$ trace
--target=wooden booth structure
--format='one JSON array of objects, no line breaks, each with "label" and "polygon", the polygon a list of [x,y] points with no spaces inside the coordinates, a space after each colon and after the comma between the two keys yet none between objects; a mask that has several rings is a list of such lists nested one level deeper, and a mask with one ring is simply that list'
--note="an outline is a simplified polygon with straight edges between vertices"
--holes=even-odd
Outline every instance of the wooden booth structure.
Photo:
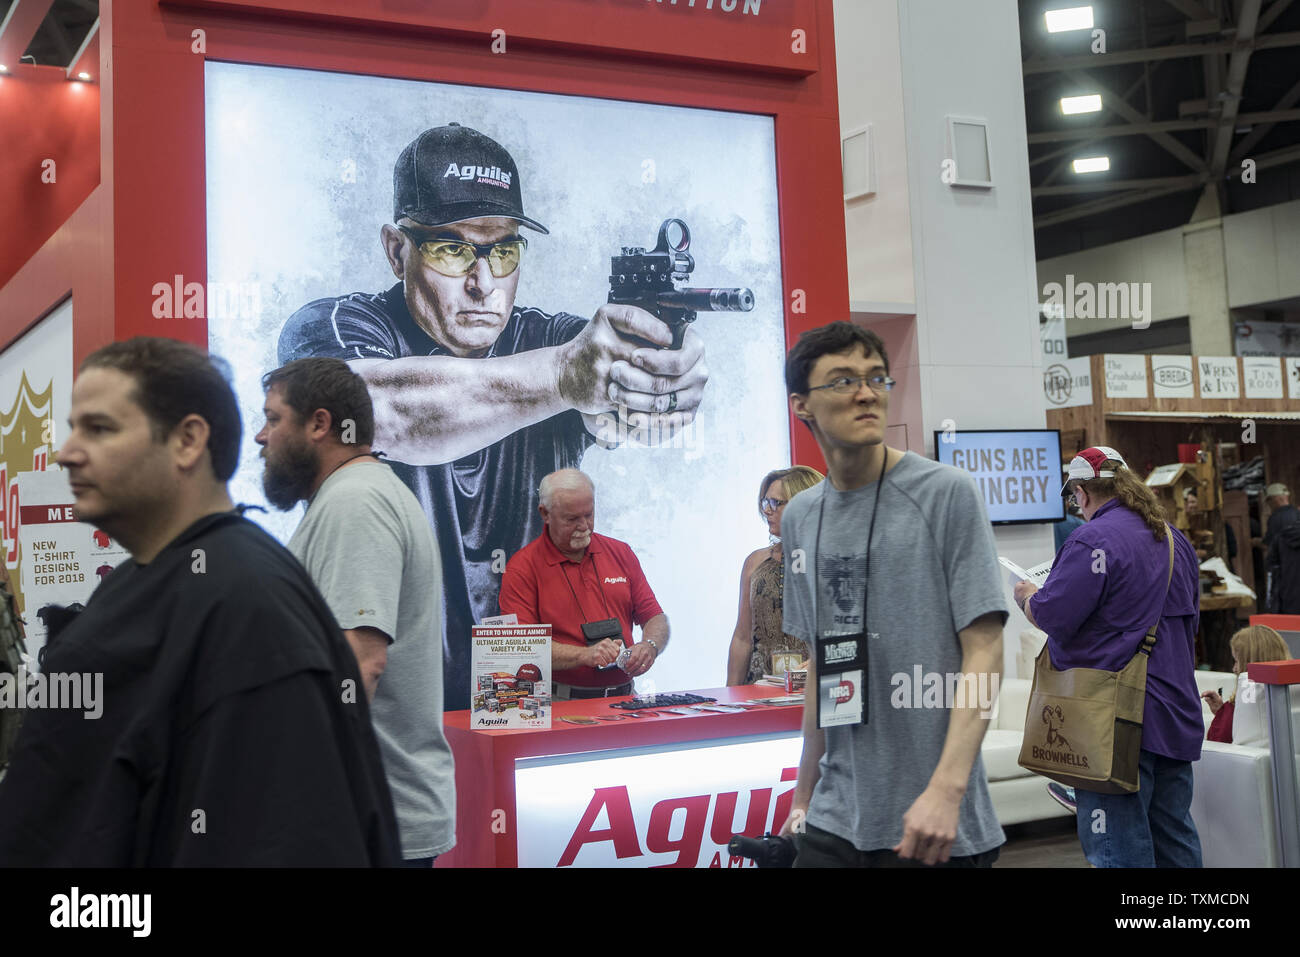
[{"label": "wooden booth structure", "polygon": [[[1098,354],[1047,369],[1044,376],[1068,381],[1045,382],[1048,427],[1062,430],[1062,459],[1067,461],[1081,448],[1104,445],[1115,448],[1150,485],[1165,505],[1171,522],[1223,558],[1233,572],[1259,595],[1258,602],[1203,594],[1202,612],[1226,612],[1223,622],[1206,621],[1201,631],[1239,628],[1264,602],[1262,531],[1267,528],[1269,508],[1262,491],[1267,484],[1280,481],[1295,490],[1300,479],[1300,360],[1288,357],[1115,356]],[[1263,471],[1244,488],[1224,488],[1224,471],[1261,458]],[[1218,659],[1227,646],[1216,637],[1206,642],[1206,656]],[[1232,529],[1237,551],[1230,560],[1226,527]],[[1196,508],[1190,511],[1184,507],[1189,490],[1196,495]]]}]

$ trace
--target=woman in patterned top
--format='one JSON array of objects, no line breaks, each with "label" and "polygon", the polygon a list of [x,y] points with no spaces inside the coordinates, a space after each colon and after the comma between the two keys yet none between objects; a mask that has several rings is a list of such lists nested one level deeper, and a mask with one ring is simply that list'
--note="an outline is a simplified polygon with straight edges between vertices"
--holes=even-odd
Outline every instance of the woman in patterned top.
[{"label": "woman in patterned top", "polygon": [[795,495],[821,482],[824,476],[814,469],[804,466],[772,471],[762,480],[759,491],[759,509],[768,526],[771,544],[750,554],[742,565],[738,619],[730,644],[727,682],[729,686],[755,683],[766,674],[777,675],[801,667],[807,656],[803,642],[785,635],[782,628],[783,558],[779,534],[781,515],[786,503]]}]

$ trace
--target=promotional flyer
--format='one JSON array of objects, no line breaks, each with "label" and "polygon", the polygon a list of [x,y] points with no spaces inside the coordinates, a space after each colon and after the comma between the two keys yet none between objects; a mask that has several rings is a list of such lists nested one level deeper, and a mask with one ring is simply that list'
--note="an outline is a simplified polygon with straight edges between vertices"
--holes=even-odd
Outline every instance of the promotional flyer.
[{"label": "promotional flyer", "polygon": [[473,683],[471,689],[471,729],[546,729],[551,727],[551,625],[501,625],[497,626],[475,626],[472,630],[473,658]]}]

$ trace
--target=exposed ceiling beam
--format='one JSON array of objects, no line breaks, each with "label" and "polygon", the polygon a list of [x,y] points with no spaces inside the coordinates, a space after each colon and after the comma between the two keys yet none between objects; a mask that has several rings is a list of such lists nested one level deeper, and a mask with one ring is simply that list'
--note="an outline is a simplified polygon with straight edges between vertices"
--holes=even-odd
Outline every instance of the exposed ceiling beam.
[{"label": "exposed ceiling beam", "polygon": [[98,81],[102,78],[98,76],[100,63],[99,52],[99,33],[100,21],[98,17],[91,26],[82,45],[70,62],[67,68],[67,75],[70,80],[83,72],[91,76],[92,80]]},{"label": "exposed ceiling beam", "polygon": [[[1082,54],[1048,59],[1037,57],[1021,64],[1025,75],[1081,69],[1088,69],[1135,63],[1233,53],[1240,49],[1241,44],[1229,39],[1207,43],[1187,43],[1102,54]],[[1256,36],[1247,45],[1250,50],[1270,49],[1300,46],[1300,31]]]},{"label": "exposed ceiling beam", "polygon": [[1290,7],[1294,0],[1275,0],[1275,2],[1260,16],[1257,31],[1262,34],[1267,30],[1286,9]]},{"label": "exposed ceiling beam", "polygon": [[1029,165],[1031,169],[1034,167],[1050,161],[1066,154],[1075,153],[1080,149],[1100,140],[1102,137],[1093,137],[1043,154],[1030,160]]},{"label": "exposed ceiling beam", "polygon": [[1070,167],[1073,160],[1078,157],[1081,151],[1091,145],[1094,141],[1089,140],[1062,151],[1073,155],[1066,156],[1045,176],[1040,184],[1042,186],[1049,186],[1058,180]]},{"label": "exposed ceiling beam", "polygon": [[1124,180],[1099,180],[1062,185],[1034,187],[1031,191],[1034,198],[1046,196],[1072,195],[1095,192],[1110,192],[1126,190],[1139,190],[1150,191],[1168,187],[1181,189],[1198,187],[1207,180],[1197,173],[1181,177],[1166,177]]},{"label": "exposed ceiling beam", "polygon": [[[1274,127],[1274,122],[1266,122],[1262,125],[1257,126],[1241,141],[1231,154],[1229,160],[1229,166],[1237,166],[1261,140],[1271,132]],[[1286,111],[1300,102],[1300,80],[1274,105],[1274,111]],[[1238,116],[1238,122],[1242,122],[1245,116]]]},{"label": "exposed ceiling beam", "polygon": [[0,27],[0,63],[6,64],[11,71],[18,65],[53,3],[53,0],[15,0]]},{"label": "exposed ceiling beam", "polygon": [[1105,212],[1194,188],[1180,185],[1153,190],[1138,190],[1113,197],[1108,197],[1090,202],[1079,204],[1035,217],[1034,228],[1039,229]]},{"label": "exposed ceiling beam", "polygon": [[1259,50],[1292,47],[1300,45],[1300,32],[1293,31],[1284,33],[1268,34],[1256,36],[1251,44],[1254,50]]},{"label": "exposed ceiling beam", "polygon": [[[1204,87],[1207,99],[1215,104],[1216,111],[1223,109],[1221,96],[1224,90],[1224,76],[1227,66],[1226,61],[1220,52],[1221,48],[1202,57],[1202,68]],[[1207,130],[1204,140],[1204,155],[1207,169],[1214,154],[1216,129],[1212,128]],[[1208,5],[1213,8],[1217,24],[1222,32],[1225,25],[1223,17],[1224,0],[1208,0]]]},{"label": "exposed ceiling beam", "polygon": [[1207,20],[1195,21],[1190,21],[1186,26],[1186,35],[1188,39],[1199,36],[1203,36],[1222,33],[1222,23],[1216,18]]},{"label": "exposed ceiling beam", "polygon": [[[1131,123],[1146,123],[1146,117],[1122,99],[1112,90],[1082,72],[1069,70],[1066,75],[1082,85],[1088,85],[1093,91],[1102,95],[1103,107],[1119,115]],[[1203,173],[1207,171],[1206,165],[1201,157],[1167,133],[1151,133],[1152,140],[1196,172]]]},{"label": "exposed ceiling beam", "polygon": [[[1077,151],[1099,141],[1102,137],[1093,137],[1058,150],[1052,151],[1031,160],[1030,167],[1066,154],[1073,154],[1077,155]],[[1164,63],[1157,62],[1126,90],[1123,97],[1125,101],[1129,100],[1141,85],[1145,83],[1148,90],[1148,108],[1149,104],[1149,91],[1150,77],[1160,70]],[[1073,157],[1068,157],[1063,160],[1045,176],[1040,185],[1049,185],[1058,179],[1068,167]]]},{"label": "exposed ceiling beam", "polygon": [[1098,54],[1082,54],[1048,59],[1036,58],[1022,64],[1023,74],[1028,75],[1079,68],[1090,68],[1169,59],[1194,58],[1216,50],[1226,52],[1233,48],[1228,41],[1215,41],[1208,43],[1186,43]]},{"label": "exposed ceiling beam", "polygon": [[[1096,92],[1102,95],[1103,108],[1128,123],[1030,134],[1029,144],[1062,143],[1060,147],[1030,158],[1031,168],[1052,162],[1055,168],[1031,190],[1036,206],[1041,198],[1101,193],[1114,193],[1035,216],[1034,229],[1042,229],[1196,189],[1206,182],[1221,183],[1240,174],[1240,161],[1249,156],[1260,170],[1300,162],[1300,144],[1253,156],[1249,154],[1280,123],[1300,121],[1300,81],[1267,111],[1240,113],[1252,51],[1300,46],[1300,31],[1267,35],[1266,31],[1297,3],[1293,0],[1200,0],[1163,0],[1192,21],[1222,21],[1212,7],[1223,9],[1229,19],[1220,29],[1203,31],[1209,41],[1148,48],[1144,38],[1140,49],[1106,54],[1045,58],[1039,50],[1022,65],[1026,77],[1060,72],[1082,92]],[[1156,123],[1126,102],[1146,79],[1140,77],[1122,99],[1094,78],[1096,68],[1146,62],[1158,69],[1165,61],[1205,56],[1209,78],[1215,81],[1206,91],[1213,109],[1210,115]],[[1144,179],[1054,183],[1083,148],[1112,137],[1146,135],[1196,173]],[[1172,135],[1174,131],[1209,129],[1204,159]],[[1233,149],[1236,128],[1255,126]]]},{"label": "exposed ceiling beam", "polygon": [[[1119,136],[1146,135],[1211,128],[1220,125],[1218,118],[1206,118],[1120,124],[1029,134],[1028,140],[1030,144],[1084,140],[1094,141]],[[1284,122],[1300,121],[1300,109],[1277,109],[1269,111],[1237,114],[1236,123],[1240,125],[1269,124]]]},{"label": "exposed ceiling beam", "polygon": [[74,51],[69,37],[56,16],[48,17],[44,23],[47,35],[51,38],[54,44],[58,48],[59,62],[66,64],[73,58]]},{"label": "exposed ceiling beam", "polygon": [[1194,20],[1217,19],[1214,13],[1194,0],[1164,0],[1167,4],[1173,7],[1190,19]]},{"label": "exposed ceiling beam", "polygon": [[1225,170],[1229,154],[1246,75],[1253,50],[1251,44],[1258,26],[1262,0],[1243,0],[1238,21],[1236,39],[1237,45],[1230,59],[1225,86],[1226,97],[1222,113],[1218,123],[1210,169],[1212,178],[1221,179]]},{"label": "exposed ceiling beam", "polygon": [[[1265,153],[1253,158],[1255,160],[1257,169],[1265,169],[1300,161],[1300,144]],[[1237,176],[1241,170],[1234,169],[1227,172],[1225,176]]]}]

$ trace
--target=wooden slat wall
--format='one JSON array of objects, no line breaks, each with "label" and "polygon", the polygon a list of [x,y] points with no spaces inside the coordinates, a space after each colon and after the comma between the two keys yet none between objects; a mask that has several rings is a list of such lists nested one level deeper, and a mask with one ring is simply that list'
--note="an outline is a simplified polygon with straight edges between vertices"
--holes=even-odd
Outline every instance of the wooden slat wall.
[{"label": "wooden slat wall", "polygon": [[[1092,405],[1060,409],[1047,409],[1047,427],[1067,431],[1084,428],[1087,445],[1130,446],[1122,451],[1127,456],[1132,455],[1135,467],[1148,457],[1157,464],[1176,461],[1176,441],[1171,449],[1169,436],[1185,434],[1184,442],[1199,441],[1198,423],[1212,428],[1221,441],[1241,441],[1244,420],[1252,413],[1285,412],[1300,414],[1300,399],[1244,399],[1244,373],[1240,357],[1236,358],[1243,396],[1237,399],[1165,398],[1127,399],[1106,398],[1105,392],[1104,357],[1099,354],[1090,357],[1094,401]],[[1292,484],[1295,465],[1289,464],[1300,452],[1300,421],[1255,419],[1257,443],[1271,445],[1280,474],[1269,479]],[[1174,419],[1163,416],[1144,419],[1112,414],[1154,412],[1183,413],[1186,419]],[[1146,356],[1146,367],[1149,393],[1153,391],[1151,357]],[[1193,375],[1199,391],[1198,357],[1193,356]],[[1206,418],[1207,413],[1227,413],[1237,419]],[[1243,447],[1242,458],[1249,459],[1260,453]],[[1152,425],[1153,429],[1134,428],[1142,424]],[[1272,443],[1279,441],[1285,444],[1285,449]]]},{"label": "wooden slat wall", "polygon": [[[1153,398],[1153,380],[1150,355],[1145,357],[1149,396],[1145,399],[1110,399],[1105,397],[1104,359],[1100,354],[1091,357],[1095,385],[1094,394],[1101,402],[1103,414],[1114,412],[1140,412],[1155,411],[1164,413],[1183,412],[1192,415],[1203,415],[1209,413],[1280,412],[1300,413],[1300,399],[1248,399],[1244,397],[1244,371],[1241,358],[1236,356],[1237,372],[1242,396],[1236,399],[1208,399],[1199,397],[1175,399]],[[1198,393],[1200,385],[1197,356],[1193,356],[1193,377]]]}]

